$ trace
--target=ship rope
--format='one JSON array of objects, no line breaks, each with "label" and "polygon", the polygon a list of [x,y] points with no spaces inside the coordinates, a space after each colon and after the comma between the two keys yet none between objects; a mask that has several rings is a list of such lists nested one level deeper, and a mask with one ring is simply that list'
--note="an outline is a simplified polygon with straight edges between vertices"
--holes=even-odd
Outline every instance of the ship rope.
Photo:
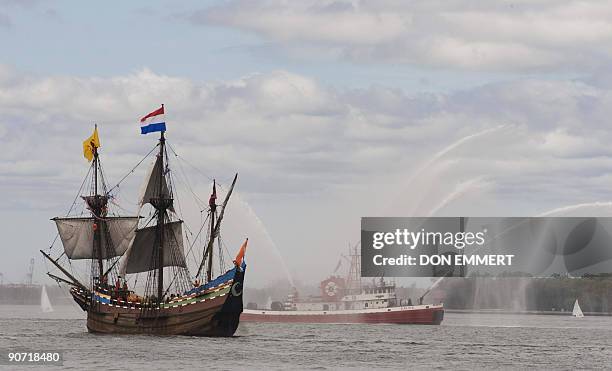
[{"label": "ship rope", "polygon": [[[88,169],[88,171],[85,176],[73,201],[69,209],[66,214],[66,216],[70,215],[80,196],[82,190],[87,180],[88,179],[92,169],[91,165]],[[54,245],[59,237],[59,233],[57,233],[48,248],[48,252],[50,253]],[[61,257],[64,254],[62,253],[63,254],[59,256]]]},{"label": "ship rope", "polygon": [[[174,155],[179,161],[177,161],[182,176],[185,181],[185,186],[190,192],[193,196],[200,210],[203,210],[208,204],[200,198],[193,190],[190,183],[189,183],[188,178],[182,164],[185,160],[176,153],[172,146],[168,142],[168,147]],[[209,176],[205,176],[210,180],[213,180]]]},{"label": "ship rope", "polygon": [[[209,209],[208,203],[202,200],[194,191],[189,181],[189,178],[183,166],[183,163],[201,175],[210,180],[215,180],[209,176],[187,160],[178,154],[171,144],[168,144],[168,147],[174,156],[179,161],[176,161],[179,165],[180,174],[186,187],[193,196],[200,209],[201,214]],[[217,240],[217,245],[220,273],[224,272],[226,267],[225,260],[225,256],[231,256],[225,244],[222,243],[221,232],[218,233]],[[217,186],[222,190],[226,190],[226,187],[222,183],[216,182]],[[205,242],[202,246],[206,246],[210,237],[210,231],[207,231],[207,234]],[[205,221],[201,225],[201,230],[206,225],[206,221],[211,217],[209,212]],[[213,264],[213,262],[206,262],[206,264]]]},{"label": "ship rope", "polygon": [[[173,171],[169,173],[171,180],[171,184],[182,184],[192,193],[199,209],[199,199],[193,190],[186,177],[184,174],[181,164],[179,162],[179,168],[183,174],[183,180],[180,179],[180,174],[176,173]],[[189,247],[186,255],[185,253],[185,260],[192,251],[194,244],[190,243],[189,236],[193,236],[193,232],[187,223],[184,222],[183,224],[185,228],[185,238]],[[177,203],[178,215],[181,216],[183,215],[182,205],[178,196],[176,199]],[[198,234],[198,236],[202,229],[201,226]],[[195,240],[193,241],[197,241],[197,234]],[[176,278],[176,274],[173,279]],[[188,279],[191,281],[191,278]],[[169,148],[169,142],[168,145]]]},{"label": "ship rope", "polygon": [[[200,237],[203,229],[206,225],[206,223],[210,217],[209,213],[204,221],[202,221],[202,216],[204,211],[203,206],[203,202],[199,196],[194,192],[192,187],[180,161],[176,161],[182,174],[178,174],[172,171],[171,175],[176,182],[174,183],[179,183],[185,186],[185,188],[189,190],[193,197],[197,205],[200,212],[200,227],[192,242],[190,241],[189,236],[194,236],[194,234],[190,227],[185,222],[186,232],[189,232],[185,236],[189,246],[186,256],[191,256],[194,260],[194,264],[199,264],[198,260],[195,256],[194,248]],[[177,199],[179,214],[182,214],[182,207],[179,199]],[[173,154],[177,154],[172,150]]]},{"label": "ship rope", "polygon": [[[172,146],[168,143],[168,147],[172,152],[180,161],[184,163],[190,167],[198,173],[209,180],[210,181],[216,180],[216,185],[222,190],[226,190],[226,188],[223,182],[219,182],[219,180],[208,175],[183,157],[176,153]],[[198,196],[198,198],[204,206],[204,207],[208,207],[208,203],[202,201]],[[228,182],[231,183],[231,180]],[[197,195],[193,194],[197,197]],[[180,162],[179,165],[180,167]]]},{"label": "ship rope", "polygon": [[[118,209],[122,211],[127,215],[135,215],[139,213],[137,211],[129,210],[123,207],[115,201],[115,197],[109,199],[109,203],[110,203],[116,207]],[[140,205],[138,204],[140,203],[133,204],[137,206]]]},{"label": "ship rope", "polygon": [[210,218],[210,214],[209,213],[203,223],[202,222],[199,230],[192,243],[188,242],[189,246],[189,247],[188,251],[186,255],[188,255],[192,257],[194,261],[194,264],[199,264],[199,258],[195,256],[195,251],[194,253],[193,248],[196,244],[201,235],[201,233],[206,225],[206,223],[209,219]]},{"label": "ship rope", "polygon": [[[94,163],[88,167],[88,170],[72,202],[70,207],[64,216],[69,216],[74,209],[77,204],[78,199],[79,199],[86,184],[88,179],[90,179],[90,175],[92,171]],[[48,253],[51,254],[53,248],[59,237],[59,231],[53,239],[47,250]],[[76,275],[75,273],[75,269],[70,259],[66,259],[70,268],[71,273]],[[63,252],[54,260],[58,261],[65,256],[65,251],[61,251]],[[47,272],[51,272],[50,271],[48,263],[45,258],[44,262]]]},{"label": "ship rope", "polygon": [[[203,214],[203,212],[208,210],[208,203],[202,200],[194,191],[189,181],[189,178],[183,166],[183,163],[204,177],[213,182],[214,179],[184,158],[177,153],[170,143],[167,143],[167,147],[177,160],[178,165],[180,172],[181,177],[185,186],[193,196],[196,203],[200,208],[200,213]],[[231,255],[222,240],[220,230],[217,239],[217,245],[220,273],[224,272],[226,267],[225,261],[225,257]],[[207,231],[207,234],[205,242],[203,246],[207,245],[210,238],[210,231]],[[206,225],[206,221],[211,217],[209,212],[206,219],[201,225],[200,230]],[[225,186],[217,181],[216,184],[222,190],[226,190]],[[213,262],[205,262],[205,264],[213,264]],[[202,269],[202,273],[206,270]],[[192,247],[191,245],[190,252]]]},{"label": "ship rope", "polygon": [[129,176],[133,174],[136,169],[156,150],[159,145],[158,143],[129,171],[111,188],[107,191],[107,194],[109,194],[116,189],[120,188],[120,184],[124,182]]},{"label": "ship rope", "polygon": [[[177,196],[174,200],[176,201],[178,213],[174,213],[181,219],[183,219],[183,215],[182,206],[180,200]],[[174,176],[174,172],[169,172],[170,178],[170,180],[169,185],[170,187],[177,182],[174,181],[177,180],[175,174]],[[191,234],[193,234],[187,223],[183,223],[186,229],[186,232],[188,232]]]},{"label": "ship rope", "polygon": [[[191,278],[189,277],[189,273],[187,269],[181,268],[174,269],[173,278],[164,293],[164,296],[167,295],[174,285],[177,292],[183,292],[188,290],[191,283]],[[172,258],[174,261],[178,261],[182,257],[178,256],[178,251],[174,251]],[[178,244],[177,239],[182,236],[177,236],[172,233],[171,236]],[[184,256],[183,259],[187,259]]]}]

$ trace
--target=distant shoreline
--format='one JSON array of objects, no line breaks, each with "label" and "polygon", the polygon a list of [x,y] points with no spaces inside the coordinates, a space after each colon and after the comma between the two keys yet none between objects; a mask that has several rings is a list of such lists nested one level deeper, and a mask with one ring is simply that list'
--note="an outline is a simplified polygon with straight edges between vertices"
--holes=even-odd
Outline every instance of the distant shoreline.
[{"label": "distant shoreline", "polygon": [[[4,284],[0,286],[0,305],[40,305],[41,292],[43,285],[39,284]],[[52,305],[67,304],[72,303],[72,299],[65,289],[57,285],[50,284],[46,285],[47,293]]]},{"label": "distant shoreline", "polygon": [[[446,313],[473,314],[484,314],[525,315],[550,315],[567,316],[571,316],[573,312],[567,311],[516,311],[501,309],[467,309],[463,310],[457,309],[445,309]],[[584,312],[584,316],[612,316],[612,313],[608,312]]]}]

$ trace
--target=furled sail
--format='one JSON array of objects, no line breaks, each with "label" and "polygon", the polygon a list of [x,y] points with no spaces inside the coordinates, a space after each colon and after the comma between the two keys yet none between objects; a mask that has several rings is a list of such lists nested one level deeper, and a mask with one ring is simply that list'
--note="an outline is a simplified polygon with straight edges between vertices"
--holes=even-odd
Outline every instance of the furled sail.
[{"label": "furled sail", "polygon": [[[162,174],[160,167],[162,167],[161,158],[158,156],[154,165],[151,169],[146,181],[146,185],[142,196],[140,204],[143,205],[147,203],[151,203],[154,207],[156,202],[151,200],[164,199],[172,199],[169,190],[168,185],[165,178]],[[162,193],[160,197],[159,193],[160,181],[160,176],[162,177],[161,180]],[[168,209],[175,211],[171,205]]]},{"label": "furled sail", "polygon": [[[121,274],[126,274],[143,272],[159,268],[158,260],[154,256],[154,252],[158,249],[159,243],[157,237],[157,225],[136,230],[136,233],[133,242],[125,255],[120,271]],[[182,221],[177,221],[164,224],[164,246],[163,267],[171,266],[186,267],[186,264],[183,250]]]},{"label": "furled sail", "polygon": [[[94,250],[94,219],[90,217],[86,218],[54,218],[67,257],[74,260],[79,259],[91,259],[98,258],[97,254]],[[98,221],[95,225],[101,228],[101,247],[102,259],[106,259],[123,255],[129,246],[129,243],[133,238],[138,222],[139,217],[108,217]]]}]

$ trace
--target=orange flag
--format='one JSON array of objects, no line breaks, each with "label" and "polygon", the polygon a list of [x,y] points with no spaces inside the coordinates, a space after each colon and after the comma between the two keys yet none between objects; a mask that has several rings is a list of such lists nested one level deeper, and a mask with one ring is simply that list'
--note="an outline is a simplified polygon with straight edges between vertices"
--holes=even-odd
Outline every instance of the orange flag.
[{"label": "orange flag", "polygon": [[241,266],[246,250],[248,242],[248,238],[247,237],[245,241],[242,245],[239,251],[234,260],[234,262],[237,266]]}]

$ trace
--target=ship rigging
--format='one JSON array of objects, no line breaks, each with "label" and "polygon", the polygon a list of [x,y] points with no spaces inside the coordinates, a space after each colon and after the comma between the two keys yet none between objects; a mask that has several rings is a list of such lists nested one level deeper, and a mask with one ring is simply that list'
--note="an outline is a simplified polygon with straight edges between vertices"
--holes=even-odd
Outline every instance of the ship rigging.
[{"label": "ship rigging", "polygon": [[[237,179],[235,175],[221,205],[216,204],[218,183],[214,181],[208,206],[200,209],[207,214],[192,241],[193,231],[187,227],[188,234],[184,232],[185,223],[180,216],[180,205],[177,201],[168,152],[169,147],[175,158],[180,158],[167,142],[165,135],[164,106],[143,118],[142,134],[160,131],[159,141],[145,158],[156,151],[155,160],[147,177],[136,215],[119,215],[115,210],[121,208],[116,201],[119,186],[144,160],[140,161],[115,187],[108,188],[99,153],[100,144],[96,127],[92,136],[84,142],[84,155],[92,163],[67,216],[54,218],[64,250],[56,259],[52,257],[54,244],[46,251],[40,251],[63,275],[48,273],[51,278],[72,286],[71,293],[74,299],[88,315],[87,328],[93,332],[124,333],[181,334],[212,336],[231,336],[235,331],[242,308],[242,287],[246,265],[243,260],[246,242],[241,247],[231,266],[226,266],[221,237],[221,223]],[[89,262],[88,276],[85,280],[73,269],[81,261]],[[187,256],[192,256],[198,273],[192,275],[188,267]],[[83,206],[80,215],[75,211],[80,196]],[[202,204],[192,188],[188,187],[196,198],[195,204]],[[188,249],[185,255],[184,239],[188,241]],[[146,274],[144,282],[138,280],[141,274]],[[150,214],[142,216],[148,208]]]}]

